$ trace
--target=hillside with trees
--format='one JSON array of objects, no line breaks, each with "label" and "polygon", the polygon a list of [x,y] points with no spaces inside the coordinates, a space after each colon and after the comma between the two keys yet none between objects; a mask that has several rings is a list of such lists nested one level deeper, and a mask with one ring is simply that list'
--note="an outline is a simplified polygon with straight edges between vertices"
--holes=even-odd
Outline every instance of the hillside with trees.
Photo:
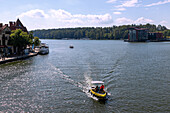
[{"label": "hillside with trees", "polygon": [[36,36],[40,38],[41,39],[83,39],[100,40],[112,40],[127,39],[128,37],[128,28],[131,27],[135,27],[146,28],[150,31],[148,32],[162,32],[164,35],[164,37],[169,37],[170,35],[170,30],[168,29],[164,26],[159,25],[157,26],[153,24],[149,24],[141,25],[143,24],[137,25],[133,25],[133,24],[131,25],[114,26],[112,27],[86,27],[80,28],[82,27],[76,28],[68,28],[52,29],[48,29],[36,30],[32,31],[34,36]]}]

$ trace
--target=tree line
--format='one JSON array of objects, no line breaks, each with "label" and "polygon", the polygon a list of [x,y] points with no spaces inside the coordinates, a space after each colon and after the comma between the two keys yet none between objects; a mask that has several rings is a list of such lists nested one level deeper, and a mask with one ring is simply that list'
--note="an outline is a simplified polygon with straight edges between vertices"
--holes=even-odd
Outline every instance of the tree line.
[{"label": "tree line", "polygon": [[88,27],[68,28],[52,29],[48,29],[36,30],[32,31],[34,36],[36,36],[40,38],[41,39],[83,39],[100,40],[112,40],[127,39],[128,37],[128,28],[131,27],[147,28],[149,31],[150,32],[159,32],[163,33],[164,37],[169,37],[170,35],[170,30],[168,29],[164,26],[159,25],[157,26],[153,24],[148,24],[150,23],[143,25],[142,24],[138,25],[133,24],[131,25],[111,26],[113,27]]}]

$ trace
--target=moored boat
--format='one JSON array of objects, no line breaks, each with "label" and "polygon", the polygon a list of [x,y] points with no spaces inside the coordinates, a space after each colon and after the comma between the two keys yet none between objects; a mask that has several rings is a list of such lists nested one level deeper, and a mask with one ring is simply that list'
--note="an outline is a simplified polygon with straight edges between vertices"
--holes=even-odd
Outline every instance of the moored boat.
[{"label": "moored boat", "polygon": [[45,43],[41,43],[39,47],[39,52],[38,53],[42,55],[48,54],[49,52],[49,46]]}]

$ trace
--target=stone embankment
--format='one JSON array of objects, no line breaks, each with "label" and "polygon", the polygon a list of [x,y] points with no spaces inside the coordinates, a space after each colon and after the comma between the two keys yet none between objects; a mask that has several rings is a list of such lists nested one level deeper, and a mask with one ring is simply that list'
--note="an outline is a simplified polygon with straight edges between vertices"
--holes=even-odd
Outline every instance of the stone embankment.
[{"label": "stone embankment", "polygon": [[26,55],[19,56],[9,57],[5,57],[5,59],[0,58],[2,59],[0,59],[0,64],[5,64],[3,63],[11,62],[24,59],[35,56],[39,53],[36,52],[34,53],[30,53]]}]

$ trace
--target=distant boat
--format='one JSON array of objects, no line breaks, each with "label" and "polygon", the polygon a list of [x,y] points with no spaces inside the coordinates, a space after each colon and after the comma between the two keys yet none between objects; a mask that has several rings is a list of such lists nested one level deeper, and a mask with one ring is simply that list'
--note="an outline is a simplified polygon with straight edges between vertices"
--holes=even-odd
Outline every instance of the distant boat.
[{"label": "distant boat", "polygon": [[39,47],[39,49],[38,53],[42,55],[44,55],[49,53],[49,46],[45,43],[41,43]]},{"label": "distant boat", "polygon": [[75,47],[71,45],[69,47],[72,49]]}]

